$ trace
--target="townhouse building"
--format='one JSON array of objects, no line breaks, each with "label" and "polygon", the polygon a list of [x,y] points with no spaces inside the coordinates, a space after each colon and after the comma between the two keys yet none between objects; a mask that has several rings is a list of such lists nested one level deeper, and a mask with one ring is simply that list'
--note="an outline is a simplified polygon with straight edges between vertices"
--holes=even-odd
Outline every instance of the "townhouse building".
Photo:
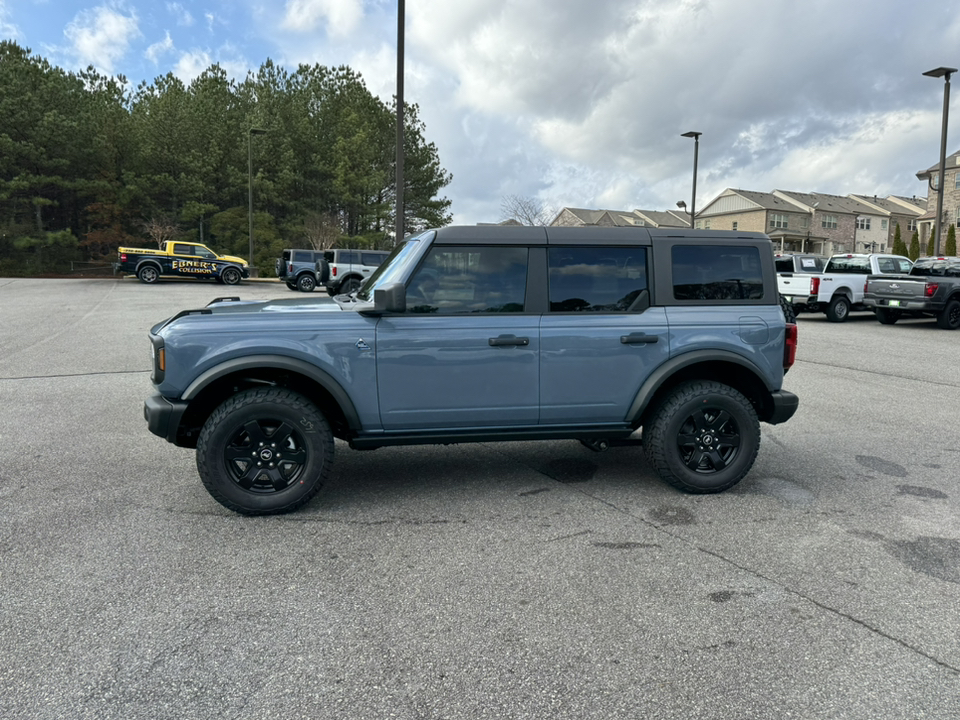
[{"label": "townhouse building", "polygon": [[595,210],[564,207],[549,225],[554,226],[580,227],[585,226],[620,227],[647,227],[651,228],[672,227],[690,227],[690,215],[672,211],[633,210],[629,211],[607,210]]},{"label": "townhouse building", "polygon": [[[943,214],[941,221],[945,238],[948,225],[960,225],[960,151],[946,158],[944,173],[945,179],[944,185]],[[940,183],[938,161],[935,165],[916,174],[918,179],[925,182],[928,190],[925,211],[919,219],[919,224],[921,247],[925,249],[928,240],[935,226],[938,190]]]}]

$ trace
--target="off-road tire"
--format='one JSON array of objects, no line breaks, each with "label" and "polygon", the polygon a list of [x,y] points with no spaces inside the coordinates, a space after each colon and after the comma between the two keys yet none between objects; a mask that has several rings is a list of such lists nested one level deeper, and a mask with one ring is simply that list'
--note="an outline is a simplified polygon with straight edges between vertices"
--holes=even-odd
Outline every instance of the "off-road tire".
[{"label": "off-road tire", "polygon": [[936,320],[939,327],[943,329],[954,330],[960,327],[960,300],[954,298],[949,300],[941,311],[937,315]]},{"label": "off-road tire", "polygon": [[291,512],[308,503],[322,487],[332,467],[334,448],[333,437],[326,419],[306,397],[284,388],[271,387],[246,390],[231,397],[221,404],[206,421],[199,436],[196,452],[197,467],[202,481],[211,496],[226,508],[245,515],[261,515]]},{"label": "off-road tire", "polygon": [[785,318],[786,323],[791,324],[796,324],[796,314],[792,303],[788,302],[782,294],[779,297],[779,302]]},{"label": "off-road tire", "polygon": [[845,322],[849,316],[851,305],[849,299],[843,295],[838,295],[831,299],[826,311],[826,317],[831,322]]},{"label": "off-road tire", "polygon": [[692,381],[680,385],[660,404],[643,428],[643,444],[647,460],[665,482],[682,491],[698,494],[718,493],[735,485],[748,473],[755,461],[760,445],[760,426],[755,408],[738,390],[715,381]]},{"label": "off-road tire", "polygon": [[338,294],[343,294],[348,295],[354,292],[360,288],[362,284],[361,280],[355,277],[351,277],[343,281],[339,287]]},{"label": "off-road tire", "polygon": [[316,287],[316,280],[311,274],[302,274],[297,280],[297,289],[302,292],[312,292]]},{"label": "off-road tire", "polygon": [[876,317],[881,324],[892,325],[896,323],[901,318],[901,311],[897,310],[892,310],[888,308],[878,308],[875,309]]}]

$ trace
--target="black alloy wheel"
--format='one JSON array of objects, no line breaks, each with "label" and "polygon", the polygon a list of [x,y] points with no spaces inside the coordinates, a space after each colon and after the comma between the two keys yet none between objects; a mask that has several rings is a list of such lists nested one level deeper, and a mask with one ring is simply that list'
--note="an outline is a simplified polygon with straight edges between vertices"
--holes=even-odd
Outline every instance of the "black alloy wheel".
[{"label": "black alloy wheel", "polygon": [[941,311],[937,316],[937,323],[939,327],[943,329],[954,330],[960,327],[960,300],[954,299],[949,300]]},{"label": "black alloy wheel", "polygon": [[330,470],[334,450],[332,434],[324,417],[310,401],[298,394],[282,388],[272,387],[243,391],[225,401],[209,418],[202,429],[197,446],[197,466],[203,483],[212,497],[226,507],[242,514],[257,515],[289,512],[307,503],[321,488]]},{"label": "black alloy wheel", "polygon": [[730,488],[742,479],[752,467],[759,449],[760,429],[756,412],[751,403],[738,391],[721,383],[712,381],[693,381],[678,386],[661,404],[644,428],[643,441],[647,459],[665,482],[681,490],[693,493],[716,493]]}]

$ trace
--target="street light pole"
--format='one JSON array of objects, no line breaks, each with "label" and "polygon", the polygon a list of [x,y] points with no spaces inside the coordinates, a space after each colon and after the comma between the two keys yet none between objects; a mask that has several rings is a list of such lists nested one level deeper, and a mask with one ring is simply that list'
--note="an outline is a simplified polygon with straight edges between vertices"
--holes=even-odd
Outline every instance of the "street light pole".
[{"label": "street light pole", "polygon": [[248,260],[251,277],[254,275],[254,242],[253,219],[253,174],[252,151],[252,136],[266,134],[266,130],[251,127],[248,131],[248,201],[249,237],[249,255]]},{"label": "street light pole", "polygon": [[942,119],[941,144],[938,181],[938,187],[937,208],[935,222],[935,242],[934,255],[940,254],[942,216],[945,180],[944,176],[945,166],[950,86],[950,74],[957,72],[956,68],[939,67],[923,73],[924,76],[935,77],[945,77]]},{"label": "street light pole", "polygon": [[404,155],[403,151],[404,137],[404,41],[405,19],[405,0],[398,0],[397,83],[396,154],[396,201],[395,244],[403,240],[405,231],[404,222]]},{"label": "street light pole", "polygon": [[690,227],[694,228],[695,209],[696,201],[697,169],[698,159],[699,136],[703,133],[694,131],[690,131],[681,134],[681,137],[694,138],[695,144],[693,174],[692,197],[690,211]]}]

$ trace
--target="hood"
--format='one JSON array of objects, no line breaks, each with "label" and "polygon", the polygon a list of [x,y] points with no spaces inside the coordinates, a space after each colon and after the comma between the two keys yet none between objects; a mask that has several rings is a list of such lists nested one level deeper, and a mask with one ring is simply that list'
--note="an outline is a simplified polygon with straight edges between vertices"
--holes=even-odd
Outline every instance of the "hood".
[{"label": "hood", "polygon": [[245,259],[235,256],[223,255],[219,255],[219,259],[224,261],[236,263],[246,266],[249,265]]},{"label": "hood", "polygon": [[245,315],[252,317],[264,317],[272,315],[287,315],[293,313],[342,313],[342,307],[330,297],[298,297],[267,300],[243,300],[238,297],[229,297],[217,298],[202,308],[184,310],[154,326],[150,332],[155,334],[163,328],[182,318],[201,318],[205,316]]}]

